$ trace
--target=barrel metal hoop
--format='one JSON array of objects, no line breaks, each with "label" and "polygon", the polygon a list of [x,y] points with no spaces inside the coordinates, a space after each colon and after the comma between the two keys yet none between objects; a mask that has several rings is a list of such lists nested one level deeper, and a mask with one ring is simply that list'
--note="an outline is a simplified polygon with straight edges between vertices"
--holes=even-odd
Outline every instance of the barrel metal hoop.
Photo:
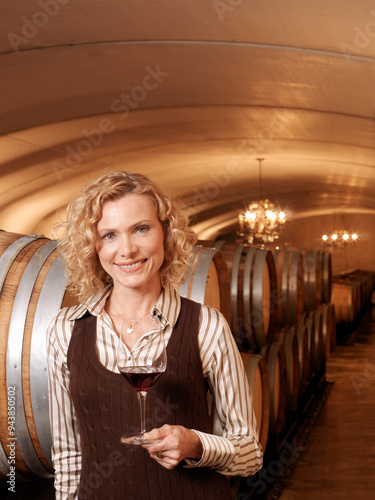
[{"label": "barrel metal hoop", "polygon": [[255,338],[258,345],[262,346],[267,344],[267,332],[265,331],[265,327],[262,315],[263,314],[264,300],[263,286],[264,286],[264,267],[267,260],[268,250],[259,249],[255,257],[253,281],[253,297],[252,301],[253,305],[253,310],[257,312],[262,321],[258,321],[254,322],[253,329],[255,334]]},{"label": "barrel metal hoop", "polygon": [[[0,473],[6,476],[10,473],[11,469],[10,468],[10,464],[8,460],[8,457],[5,452],[2,444],[0,441]],[[15,479],[17,482],[26,481],[27,479],[25,478],[16,470],[14,474],[15,475]]]},{"label": "barrel metal hoop", "polygon": [[197,265],[200,272],[195,272],[193,277],[192,288],[195,292],[193,300],[203,304],[205,303],[205,298],[206,282],[209,270],[210,265],[217,251],[215,249],[207,248],[202,248]]},{"label": "barrel metal hoop", "polygon": [[252,247],[248,249],[245,261],[244,267],[243,292],[242,290],[243,304],[244,316],[246,329],[248,332],[248,341],[251,345],[251,347],[255,347],[254,342],[253,333],[254,314],[253,299],[252,290],[254,285],[252,267],[253,269],[253,264],[254,256],[256,249]]},{"label": "barrel metal hoop", "polygon": [[8,461],[8,458],[4,450],[1,441],[0,443],[0,473],[2,473],[5,477],[10,471],[10,465]]},{"label": "barrel metal hoop", "polygon": [[225,240],[219,240],[214,243],[213,248],[220,251],[225,243]]},{"label": "barrel metal hoop", "polygon": [[0,257],[0,293],[1,293],[3,285],[10,268],[18,254],[30,243],[35,240],[41,238],[41,236],[30,235],[26,235],[21,237],[12,243],[3,253]]},{"label": "barrel metal hoop", "polygon": [[311,309],[316,309],[316,299],[317,301],[316,295],[319,293],[320,296],[319,283],[320,276],[319,263],[319,253],[315,250],[311,250],[312,260],[313,265],[310,267],[309,274],[309,301]]},{"label": "barrel metal hoop", "polygon": [[51,449],[52,439],[50,430],[49,411],[48,384],[47,368],[46,335],[47,329],[50,323],[61,307],[66,287],[65,267],[62,261],[57,257],[52,264],[43,283],[34,317],[34,320],[30,350],[30,386],[32,406],[36,429],[41,446],[46,457],[52,465]]},{"label": "barrel metal hoop", "polygon": [[284,324],[289,324],[290,319],[289,317],[290,299],[291,301],[290,286],[291,282],[290,269],[289,262],[290,264],[290,250],[285,250],[283,263],[282,268],[281,288],[282,312],[282,316]]},{"label": "barrel metal hoop", "polygon": [[233,258],[231,273],[231,305],[232,317],[231,326],[232,332],[235,338],[240,342],[238,335],[239,330],[238,325],[238,311],[237,307],[238,299],[238,289],[239,267],[243,250],[245,245],[239,245],[236,249]]},{"label": "barrel metal hoop", "polygon": [[[191,272],[193,265],[190,265],[187,272],[185,280],[180,286],[179,289],[179,294],[183,297],[187,297],[188,295],[188,290],[190,279]],[[195,259],[198,252],[201,248],[201,246],[197,245],[193,247],[193,251],[194,257]]]},{"label": "barrel metal hoop", "polygon": [[289,305],[290,309],[291,323],[298,323],[298,305],[299,291],[298,286],[300,277],[299,274],[299,267],[301,256],[301,254],[297,252],[293,252],[291,257],[290,264],[290,282]]},{"label": "barrel metal hoop", "polygon": [[26,466],[35,474],[40,477],[51,477],[51,475],[40,461],[34,449],[28,429],[25,412],[22,383],[22,354],[25,324],[30,300],[35,283],[41,268],[48,257],[56,247],[57,241],[48,241],[45,245],[41,246],[30,259],[19,283],[13,306],[10,322],[7,349],[7,386],[15,386],[16,398],[16,403],[15,408],[16,412],[15,431],[18,446],[24,459]]}]

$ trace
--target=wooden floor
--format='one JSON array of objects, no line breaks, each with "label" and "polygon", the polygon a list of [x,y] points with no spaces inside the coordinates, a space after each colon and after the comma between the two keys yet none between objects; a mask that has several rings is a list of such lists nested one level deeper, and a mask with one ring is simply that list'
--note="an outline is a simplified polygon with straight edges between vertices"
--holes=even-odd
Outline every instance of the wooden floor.
[{"label": "wooden floor", "polygon": [[305,449],[300,455],[299,459],[280,496],[280,500],[358,500],[375,498],[375,345],[375,305],[362,316],[351,340],[352,345],[338,345],[326,365],[326,379],[333,384],[315,425],[307,441]]}]

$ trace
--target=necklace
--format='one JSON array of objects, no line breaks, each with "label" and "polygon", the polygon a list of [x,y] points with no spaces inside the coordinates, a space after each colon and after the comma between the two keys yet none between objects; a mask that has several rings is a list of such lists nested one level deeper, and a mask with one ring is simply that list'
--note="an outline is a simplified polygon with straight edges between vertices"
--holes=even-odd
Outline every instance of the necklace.
[{"label": "necklace", "polygon": [[143,316],[137,320],[132,320],[130,321],[123,317],[123,315],[119,313],[113,303],[112,301],[111,304],[111,305],[117,314],[118,316],[122,317],[123,321],[124,321],[129,325],[126,330],[127,334],[132,334],[134,328],[138,323],[149,315],[150,315],[150,311],[148,312]]}]

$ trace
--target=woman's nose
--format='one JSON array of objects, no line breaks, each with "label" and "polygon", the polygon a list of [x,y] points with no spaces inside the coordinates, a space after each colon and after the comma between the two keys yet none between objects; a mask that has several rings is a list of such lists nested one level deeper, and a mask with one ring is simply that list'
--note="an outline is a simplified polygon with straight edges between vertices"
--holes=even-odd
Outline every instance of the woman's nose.
[{"label": "woman's nose", "polygon": [[135,245],[134,241],[130,235],[126,235],[121,238],[120,243],[119,252],[121,256],[128,257],[130,256],[134,253],[135,249]]}]

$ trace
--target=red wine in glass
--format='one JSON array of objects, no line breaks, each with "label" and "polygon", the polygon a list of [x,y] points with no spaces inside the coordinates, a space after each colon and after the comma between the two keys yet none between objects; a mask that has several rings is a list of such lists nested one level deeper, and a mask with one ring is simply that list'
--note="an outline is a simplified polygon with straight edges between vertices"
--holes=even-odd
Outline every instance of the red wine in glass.
[{"label": "red wine in glass", "polygon": [[147,391],[156,381],[162,374],[166,370],[156,370],[152,367],[146,366],[135,366],[131,367],[121,367],[120,372],[129,383],[138,391]]}]

